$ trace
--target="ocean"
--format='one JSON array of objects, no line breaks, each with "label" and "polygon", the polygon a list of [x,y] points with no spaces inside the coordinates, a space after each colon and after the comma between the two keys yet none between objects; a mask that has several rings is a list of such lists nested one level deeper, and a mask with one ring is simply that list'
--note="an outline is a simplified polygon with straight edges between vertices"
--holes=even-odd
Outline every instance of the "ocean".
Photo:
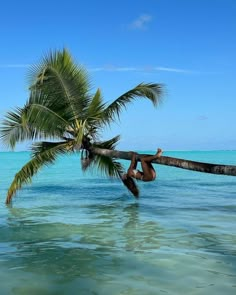
[{"label": "ocean", "polygon": [[[80,157],[76,154],[60,158],[55,165],[43,169],[33,180],[33,184],[24,186],[14,199],[12,206],[6,207],[5,200],[7,189],[15,174],[29,158],[29,152],[0,152],[0,295],[12,294],[57,295],[64,294],[95,295],[204,294],[236,294],[236,177],[207,174],[159,165],[155,165],[158,175],[155,181],[148,183],[137,182],[141,192],[139,200],[135,200],[119,180],[107,178],[96,171],[83,173],[80,166]],[[236,165],[236,151],[196,151],[192,152],[165,152],[164,155],[206,162]]]}]

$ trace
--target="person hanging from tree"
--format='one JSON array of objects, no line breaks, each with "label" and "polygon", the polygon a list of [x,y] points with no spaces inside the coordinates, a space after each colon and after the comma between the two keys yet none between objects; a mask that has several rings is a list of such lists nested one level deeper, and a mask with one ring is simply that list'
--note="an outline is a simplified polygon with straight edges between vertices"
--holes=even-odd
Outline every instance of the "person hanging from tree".
[{"label": "person hanging from tree", "polygon": [[156,159],[161,157],[162,153],[162,149],[158,148],[156,154],[154,155],[146,156],[142,156],[140,159],[141,163],[142,171],[136,169],[137,167],[137,154],[134,152],[132,152],[132,156],[130,165],[126,173],[122,175],[122,180],[124,184],[132,193],[137,199],[139,195],[139,191],[134,179],[142,181],[147,182],[155,180],[156,176],[156,172],[151,162]]}]

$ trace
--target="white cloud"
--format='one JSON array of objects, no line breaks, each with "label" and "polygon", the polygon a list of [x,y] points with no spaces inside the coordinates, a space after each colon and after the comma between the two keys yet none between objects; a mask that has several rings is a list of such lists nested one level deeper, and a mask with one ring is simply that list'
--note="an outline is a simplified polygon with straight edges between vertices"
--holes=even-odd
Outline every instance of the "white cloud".
[{"label": "white cloud", "polygon": [[194,72],[189,70],[177,68],[161,67],[155,67],[157,68],[153,68],[157,71],[163,71],[170,72],[185,73],[189,73]]},{"label": "white cloud", "polygon": [[129,26],[131,29],[142,30],[147,28],[147,24],[151,22],[152,18],[152,16],[147,14],[143,14],[141,15],[130,24]]},{"label": "white cloud", "polygon": [[[129,67],[125,66],[123,67],[119,67],[112,65],[106,65],[104,66],[87,68],[91,72],[100,72],[104,71],[111,72],[135,72],[150,73],[162,71],[165,72],[185,73],[196,73],[196,71],[188,70],[184,69],[167,67],[158,66],[154,66],[134,67]],[[30,67],[30,64],[0,64],[0,69],[13,68],[11,69],[18,68],[26,68]]]},{"label": "white cloud", "polygon": [[150,73],[162,71],[165,72],[184,73],[195,73],[195,71],[188,70],[184,69],[177,68],[163,67],[154,66],[136,67],[118,67],[111,65],[107,66],[105,66],[93,68],[88,68],[89,71],[94,72],[110,71],[111,72],[135,72]]},{"label": "white cloud", "polygon": [[132,67],[118,67],[110,65],[108,66],[93,68],[89,68],[88,70],[92,72],[99,72],[103,71],[114,72],[123,72],[138,71],[138,68]]}]

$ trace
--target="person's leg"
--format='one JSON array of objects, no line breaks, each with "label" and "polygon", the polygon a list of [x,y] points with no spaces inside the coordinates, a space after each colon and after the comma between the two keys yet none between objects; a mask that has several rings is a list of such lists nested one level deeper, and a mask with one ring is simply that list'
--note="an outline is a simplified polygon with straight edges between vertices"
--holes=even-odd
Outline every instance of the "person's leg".
[{"label": "person's leg", "polygon": [[161,157],[163,151],[161,150],[163,149],[158,148],[158,149],[155,155],[145,156],[140,159],[142,159],[146,162],[148,163],[148,162],[150,163],[154,160],[160,157]]},{"label": "person's leg", "polygon": [[131,176],[132,176],[133,172],[132,172],[135,168],[136,170],[137,164],[136,153],[134,152],[132,152],[131,162],[129,167],[128,170],[128,175]]},{"label": "person's leg", "polygon": [[154,160],[162,156],[162,151],[159,147],[155,155],[151,156],[145,156],[141,158],[141,164],[143,172],[143,181],[151,181],[155,179],[156,175],[155,169],[154,168],[151,163]]}]

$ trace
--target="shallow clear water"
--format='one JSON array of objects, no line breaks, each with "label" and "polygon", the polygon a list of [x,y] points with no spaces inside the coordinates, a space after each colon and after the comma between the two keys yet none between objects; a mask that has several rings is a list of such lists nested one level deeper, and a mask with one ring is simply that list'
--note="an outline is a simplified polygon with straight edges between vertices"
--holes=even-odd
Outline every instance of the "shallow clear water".
[{"label": "shallow clear water", "polygon": [[[29,153],[0,153],[1,172],[0,170],[0,294],[110,294],[210,294],[236,294],[236,177],[212,175],[188,171],[171,167],[157,166],[158,179],[150,183],[139,183],[141,197],[137,202],[117,180],[109,180],[96,173],[83,175],[81,171],[79,157],[75,155],[59,159],[56,165],[45,169],[34,179],[33,184],[20,191],[15,199],[12,207],[6,207],[4,203],[7,189],[15,173],[29,159]],[[219,152],[173,152],[164,154],[183,158],[210,162],[236,164],[236,151],[223,151]]]}]

